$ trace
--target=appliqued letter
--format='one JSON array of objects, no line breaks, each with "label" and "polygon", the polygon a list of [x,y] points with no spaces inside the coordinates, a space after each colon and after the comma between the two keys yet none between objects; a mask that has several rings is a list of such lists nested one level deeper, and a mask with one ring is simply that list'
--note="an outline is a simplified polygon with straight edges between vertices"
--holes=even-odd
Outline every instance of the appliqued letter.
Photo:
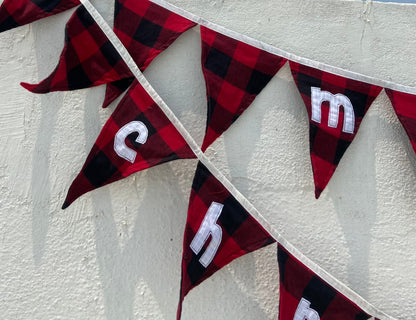
[{"label": "appliqued letter", "polygon": [[334,95],[327,91],[321,91],[321,89],[316,87],[311,87],[312,113],[311,120],[321,124],[321,106],[324,101],[328,101],[330,104],[330,109],[328,119],[328,126],[331,127],[336,128],[338,124],[339,114],[339,109],[342,105],[344,109],[344,118],[343,127],[342,131],[348,133],[353,133],[355,125],[355,116],[353,106],[349,98],[342,94],[338,94]]},{"label": "appliqued letter", "polygon": [[293,320],[320,320],[320,318],[318,312],[310,307],[310,303],[307,299],[302,298],[296,310]]},{"label": "appliqued letter", "polygon": [[218,219],[221,214],[223,208],[222,204],[216,202],[212,202],[197,233],[191,242],[190,247],[195,254],[199,253],[206,242],[210,234],[211,236],[211,240],[203,255],[201,257],[199,261],[206,269],[212,261],[218,249],[222,239],[222,230],[220,226],[216,223]]},{"label": "appliqued letter", "polygon": [[114,149],[117,154],[121,157],[132,163],[134,163],[137,153],[137,152],[128,147],[125,143],[126,137],[132,133],[137,132],[139,135],[135,141],[138,143],[143,144],[147,141],[148,135],[148,130],[144,123],[140,121],[132,121],[122,127],[117,133],[115,137],[114,144]]}]

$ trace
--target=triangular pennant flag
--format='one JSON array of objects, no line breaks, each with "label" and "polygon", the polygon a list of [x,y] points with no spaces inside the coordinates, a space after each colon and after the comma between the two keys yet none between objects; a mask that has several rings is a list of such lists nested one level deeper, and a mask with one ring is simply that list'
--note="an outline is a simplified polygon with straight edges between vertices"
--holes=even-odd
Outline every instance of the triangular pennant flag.
[{"label": "triangular pennant flag", "polygon": [[[184,32],[197,24],[164,8],[148,0],[115,0],[114,31],[126,48],[141,71],[144,71],[154,58],[167,48]],[[106,107],[128,88],[132,81],[132,78],[126,81],[110,84],[108,85],[103,107]]]},{"label": "triangular pennant flag", "polygon": [[245,254],[256,250],[276,241],[264,229],[243,207],[203,164],[199,162],[196,171],[192,187],[189,204],[187,220],[185,229],[182,266],[182,274],[180,300],[176,319],[180,319],[183,299],[191,289],[199,284],[220,269],[235,259]]},{"label": "triangular pennant flag", "polygon": [[84,193],[126,177],[133,173],[170,161],[178,159],[190,159],[195,157],[193,152],[180,134],[156,103],[152,99],[141,85],[136,81],[122,100],[104,126],[87,158],[85,163],[80,172],[70,187],[63,208],[67,207],[76,199]]},{"label": "triangular pennant flag", "polygon": [[279,320],[318,320],[322,319],[341,320],[365,320],[371,317],[353,302],[332,287],[304,265],[286,250],[280,243],[278,246],[278,260],[280,276],[280,287]]},{"label": "triangular pennant flag", "polygon": [[59,63],[51,75],[40,83],[35,85],[22,83],[22,86],[35,93],[45,93],[53,91],[63,91],[79,89],[95,86],[114,81],[131,76],[131,72],[118,53],[98,25],[85,8],[81,5],[74,13],[68,22],[66,28],[65,45],[60,57]]},{"label": "triangular pennant flag", "polygon": [[201,149],[204,151],[247,109],[256,97],[287,60],[285,59],[216,32],[201,25],[202,57],[202,68],[205,81],[208,104],[206,132]]},{"label": "triangular pennant flag", "polygon": [[416,153],[416,95],[395,91],[389,89],[385,89],[387,94],[390,99],[394,109],[409,138],[413,148]]},{"label": "triangular pennant flag", "polygon": [[303,99],[308,112],[310,123],[310,150],[315,186],[315,195],[317,199],[330,180],[343,155],[354,138],[360,126],[362,120],[368,109],[383,88],[369,84],[335,75],[290,61],[290,65],[293,77]]},{"label": "triangular pennant flag", "polygon": [[6,31],[35,21],[70,9],[80,4],[80,1],[76,0],[4,0],[0,8],[0,32]]}]

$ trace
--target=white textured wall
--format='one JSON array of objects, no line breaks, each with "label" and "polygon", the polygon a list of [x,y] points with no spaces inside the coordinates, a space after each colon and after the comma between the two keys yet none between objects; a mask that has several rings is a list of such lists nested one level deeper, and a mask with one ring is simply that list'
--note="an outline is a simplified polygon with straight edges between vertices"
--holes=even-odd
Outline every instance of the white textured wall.
[{"label": "white textured wall", "polygon": [[[105,87],[73,92],[33,95],[19,86],[20,81],[36,82],[51,73],[62,47],[64,26],[70,11],[0,35],[0,313],[2,319],[174,319],[179,292],[181,250],[188,199],[196,161],[188,160],[174,162],[150,169],[85,195],[63,212],[60,208],[68,187],[80,169],[102,126],[116,106],[100,110]],[[415,319],[416,281],[416,156],[383,91],[369,111],[354,142],[346,153],[331,181],[319,200],[314,199],[314,190],[309,154],[307,113],[286,65],[227,133],[208,150],[208,155],[236,186],[280,232],[306,255],[380,309],[400,319]],[[365,4],[360,1],[324,0],[234,0],[170,0],[176,5],[219,24],[293,53],[339,67],[407,85],[416,86],[416,5]],[[184,301],[183,319],[278,319],[278,270],[274,245],[235,261],[192,291]],[[203,136],[206,110],[205,91],[200,64],[200,46],[198,29],[186,33],[154,61],[145,73],[149,80],[200,144]],[[99,10],[108,17],[112,16],[111,1],[94,1]]]}]

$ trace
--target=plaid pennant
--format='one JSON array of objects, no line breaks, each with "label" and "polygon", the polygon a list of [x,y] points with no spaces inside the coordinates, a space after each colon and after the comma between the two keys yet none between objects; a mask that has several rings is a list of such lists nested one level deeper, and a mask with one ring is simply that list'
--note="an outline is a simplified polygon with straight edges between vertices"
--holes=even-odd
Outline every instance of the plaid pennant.
[{"label": "plaid pennant", "polygon": [[180,300],[178,308],[177,319],[180,319],[183,299],[192,288],[196,286],[233,260],[245,254],[263,247],[275,241],[229,192],[209,171],[203,164],[199,161],[193,182],[184,237],[184,241]]},{"label": "plaid pennant", "polygon": [[204,151],[248,108],[255,98],[284,64],[287,60],[285,59],[226,36],[209,29],[201,25],[202,57],[202,69],[205,80],[208,104],[206,133],[204,139],[201,149]]},{"label": "plaid pennant", "polygon": [[[168,10],[148,0],[115,0],[114,27],[114,31],[126,48],[141,71],[145,70],[154,58],[166,49],[184,32],[197,24]],[[133,75],[130,73],[130,78],[114,83],[108,84],[103,107],[106,107],[127,89],[133,81]]]},{"label": "plaid pennant", "polygon": [[335,75],[290,61],[290,67],[295,81],[307,109],[310,121],[310,150],[315,186],[315,195],[317,199],[330,180],[343,155],[354,138],[358,130],[362,120],[368,109],[383,88],[380,87]]},{"label": "plaid pennant", "polygon": [[63,208],[67,207],[82,194],[126,177],[133,173],[170,161],[178,159],[190,159],[196,157],[183,138],[159,107],[152,99],[141,85],[136,81],[129,90],[104,126],[86,160],[80,172],[70,187]]},{"label": "plaid pennant", "polygon": [[96,86],[130,76],[131,74],[129,69],[113,46],[95,21],[84,7],[80,6],[74,13],[68,22],[66,28],[65,46],[61,54],[59,62],[57,66],[50,76],[38,84],[32,85],[33,84],[22,83],[21,85],[28,90],[35,93],[45,93],[53,91],[62,91],[73,90]]},{"label": "plaid pennant", "polygon": [[0,33],[35,21],[70,9],[80,4],[79,0],[4,0],[0,8]]},{"label": "plaid pennant", "polygon": [[353,302],[337,291],[299,261],[288,252],[280,243],[278,246],[278,258],[280,277],[280,289],[279,320],[365,320],[372,317],[366,313]]},{"label": "plaid pennant", "polygon": [[401,92],[390,90],[392,89],[385,89],[386,92],[390,100],[397,115],[399,120],[404,128],[409,138],[413,148],[416,154],[416,95],[409,94]]}]

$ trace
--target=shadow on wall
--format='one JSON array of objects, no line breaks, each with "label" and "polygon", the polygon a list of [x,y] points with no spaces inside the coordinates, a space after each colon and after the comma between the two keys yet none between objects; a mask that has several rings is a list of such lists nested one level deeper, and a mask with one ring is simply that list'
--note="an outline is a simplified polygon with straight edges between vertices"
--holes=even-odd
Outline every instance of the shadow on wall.
[{"label": "shadow on wall", "polygon": [[[31,187],[33,207],[32,216],[32,233],[33,253],[34,261],[36,265],[40,264],[45,251],[45,246],[46,238],[49,226],[49,215],[51,211],[51,194],[50,167],[51,147],[53,136],[51,129],[55,129],[59,110],[63,105],[63,94],[40,95],[41,103],[41,115],[39,127],[34,145],[32,165]],[[40,70],[39,74],[46,74],[44,59],[42,55],[44,48],[49,46],[50,38],[47,33],[43,32],[43,25],[33,24],[33,31],[36,57],[38,70]]]},{"label": "shadow on wall", "polygon": [[[352,144],[343,158],[341,162],[348,163],[346,177],[342,177],[339,169],[334,175],[328,186],[328,195],[332,198],[343,232],[350,254],[350,261],[347,268],[348,282],[352,287],[361,289],[359,294],[365,297],[368,293],[369,281],[369,260],[371,241],[372,239],[371,230],[376,220],[377,211],[376,174],[375,167],[376,163],[375,156],[377,142],[374,138],[374,134],[377,130],[377,123],[380,119],[376,116],[372,116],[367,114],[353,143],[357,145],[359,142],[360,147],[365,153],[365,161],[363,161],[363,156],[355,156],[357,153]],[[338,181],[332,181],[334,179]]]}]

